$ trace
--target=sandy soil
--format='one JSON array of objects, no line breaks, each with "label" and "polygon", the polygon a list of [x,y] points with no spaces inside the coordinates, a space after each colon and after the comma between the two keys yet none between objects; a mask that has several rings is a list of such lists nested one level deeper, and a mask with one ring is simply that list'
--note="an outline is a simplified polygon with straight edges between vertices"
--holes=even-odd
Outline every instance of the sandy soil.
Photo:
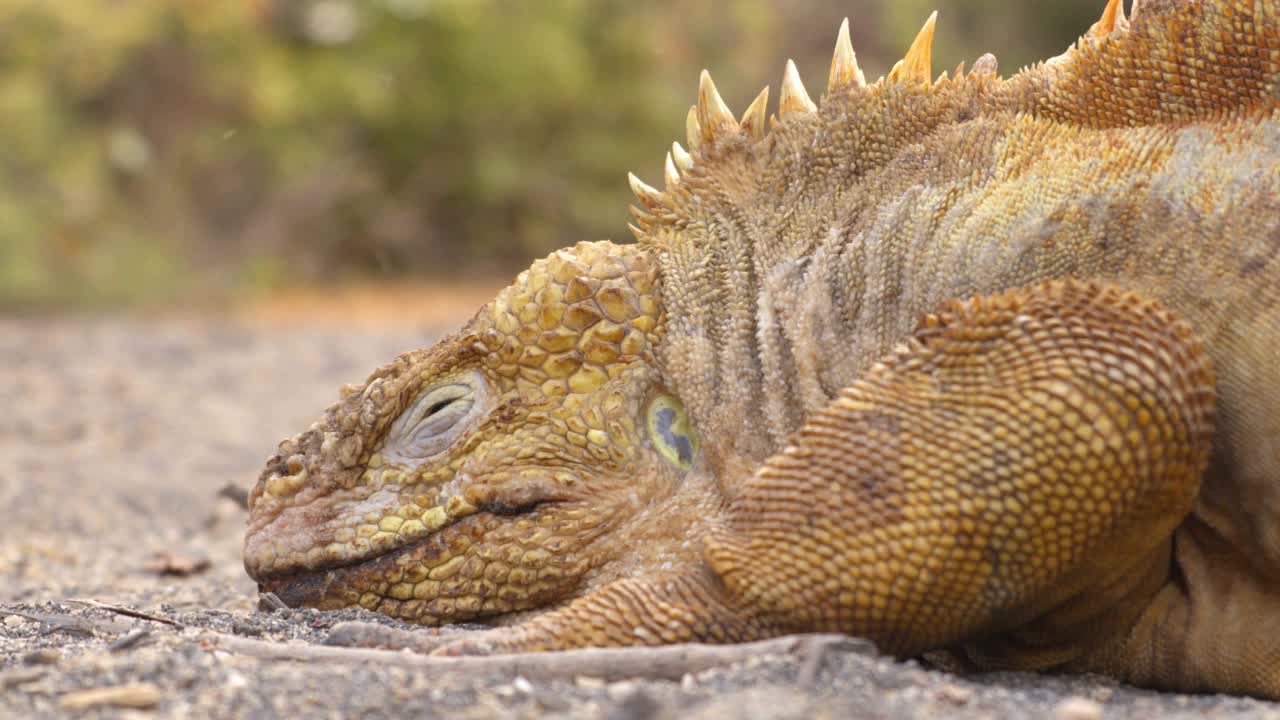
[{"label": "sandy soil", "polygon": [[547,677],[536,666],[460,665],[415,662],[422,657],[326,647],[337,623],[368,614],[305,611],[258,612],[254,585],[243,573],[239,555],[244,512],[230,496],[247,487],[277,440],[306,426],[345,382],[356,381],[400,351],[425,344],[451,323],[433,313],[403,314],[397,323],[357,322],[343,330],[337,309],[316,325],[286,303],[285,310],[220,317],[0,319],[0,489],[0,717],[568,717],[572,718],[1033,717],[1243,717],[1280,719],[1280,705],[1243,698],[1166,695],[1128,688],[1102,678],[1058,678],[1013,674],[960,677],[881,657],[856,642],[815,654],[764,649],[745,661],[664,680],[599,679],[594,673]]}]

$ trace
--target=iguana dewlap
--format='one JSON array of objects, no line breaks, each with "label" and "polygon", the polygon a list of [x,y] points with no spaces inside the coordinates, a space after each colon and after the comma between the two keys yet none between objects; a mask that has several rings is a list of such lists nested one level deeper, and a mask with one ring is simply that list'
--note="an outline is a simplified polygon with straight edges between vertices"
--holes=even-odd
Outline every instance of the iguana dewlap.
[{"label": "iguana dewlap", "polygon": [[865,636],[899,656],[938,650],[971,667],[1100,671],[1149,687],[1280,695],[1280,0],[1146,1],[1128,20],[1115,0],[1085,36],[1063,55],[1002,80],[990,55],[935,80],[929,65],[933,17],[889,76],[867,84],[842,27],[825,96],[813,103],[789,63],[775,117],[766,122],[767,91],[735,120],[705,74],[688,121],[688,151],[673,145],[661,192],[633,178],[637,244],[581,243],[535,263],[456,334],[377,370],[269,460],[252,494],[244,563],[252,577],[291,605],[358,606],[431,625],[485,618],[503,626],[444,648],[450,654],[750,639],[792,632],[836,631]]}]

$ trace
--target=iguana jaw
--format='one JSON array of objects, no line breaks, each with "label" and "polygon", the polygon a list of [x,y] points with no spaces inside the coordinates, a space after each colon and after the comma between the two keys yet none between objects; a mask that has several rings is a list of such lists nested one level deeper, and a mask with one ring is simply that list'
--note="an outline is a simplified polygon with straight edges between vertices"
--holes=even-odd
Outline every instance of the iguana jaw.
[{"label": "iguana jaw", "polygon": [[582,244],[534,264],[458,333],[429,349],[409,352],[372,374],[363,386],[345,388],[342,398],[311,429],[283,443],[265,467],[251,495],[244,563],[250,575],[289,604],[341,607],[358,605],[415,621],[434,624],[546,605],[614,572],[611,563],[636,554],[627,542],[653,524],[663,525],[662,543],[680,545],[695,522],[665,506],[690,470],[665,461],[646,436],[645,415],[652,400],[666,392],[652,349],[663,331],[655,269],[648,255],[632,245]]},{"label": "iguana jaw", "polygon": [[[433,625],[540,606],[574,593],[582,578],[601,561],[590,542],[562,544],[572,558],[543,551],[536,553],[526,539],[550,528],[579,532],[589,530],[565,521],[563,513],[545,506],[533,507],[514,516],[479,510],[415,541],[385,552],[379,551],[346,565],[302,569],[285,575],[260,577],[259,592],[272,592],[288,606],[330,609],[361,606],[403,619]],[[614,524],[606,521],[600,524],[600,532]],[[579,536],[566,534],[565,539],[577,541]]]}]

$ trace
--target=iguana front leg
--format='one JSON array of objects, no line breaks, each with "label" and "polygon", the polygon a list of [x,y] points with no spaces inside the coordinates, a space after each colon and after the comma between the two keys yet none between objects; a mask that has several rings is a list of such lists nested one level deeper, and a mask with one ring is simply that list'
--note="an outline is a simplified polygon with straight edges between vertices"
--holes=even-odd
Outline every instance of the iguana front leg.
[{"label": "iguana front leg", "polygon": [[441,655],[466,655],[561,650],[584,647],[654,646],[687,642],[722,643],[749,641],[784,634],[780,629],[768,627],[737,603],[708,566],[681,568],[654,576],[615,581],[560,608],[537,616],[523,624],[486,631],[444,645],[434,652]]},{"label": "iguana front leg", "polygon": [[1054,281],[988,298],[949,304],[923,321],[912,339],[806,421],[785,449],[773,456],[731,496],[729,522],[705,540],[706,567],[616,582],[527,624],[445,647],[445,653],[551,649],[589,645],[653,644],[686,640],[735,641],[788,632],[837,631],[869,637],[885,650],[902,656],[945,647],[960,649],[981,665],[1035,668],[1063,665],[1131,625],[1170,575],[1170,533],[1192,507],[1209,454],[1214,398],[1212,373],[1201,344],[1188,326],[1154,303],[1107,286]]},{"label": "iguana front leg", "polygon": [[733,499],[729,527],[709,540],[707,555],[731,595],[771,624],[791,630],[836,629],[869,637],[895,655],[959,645],[979,666],[1033,669],[1063,664],[1132,624],[1169,577],[1171,532],[1192,508],[1209,454],[1214,402],[1213,376],[1203,347],[1188,326],[1154,303],[1109,287],[1066,280],[946,306],[924,320],[912,339],[806,422],[785,450],[770,458]]}]

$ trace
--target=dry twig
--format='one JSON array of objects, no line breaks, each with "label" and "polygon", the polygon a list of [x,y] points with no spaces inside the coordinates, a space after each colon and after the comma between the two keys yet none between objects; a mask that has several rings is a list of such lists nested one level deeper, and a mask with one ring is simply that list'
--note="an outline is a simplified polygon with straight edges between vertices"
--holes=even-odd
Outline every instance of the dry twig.
[{"label": "dry twig", "polygon": [[97,600],[86,598],[72,598],[65,601],[105,610],[130,617],[166,624],[177,627],[183,627],[183,624],[171,619],[122,606],[105,603]]}]

